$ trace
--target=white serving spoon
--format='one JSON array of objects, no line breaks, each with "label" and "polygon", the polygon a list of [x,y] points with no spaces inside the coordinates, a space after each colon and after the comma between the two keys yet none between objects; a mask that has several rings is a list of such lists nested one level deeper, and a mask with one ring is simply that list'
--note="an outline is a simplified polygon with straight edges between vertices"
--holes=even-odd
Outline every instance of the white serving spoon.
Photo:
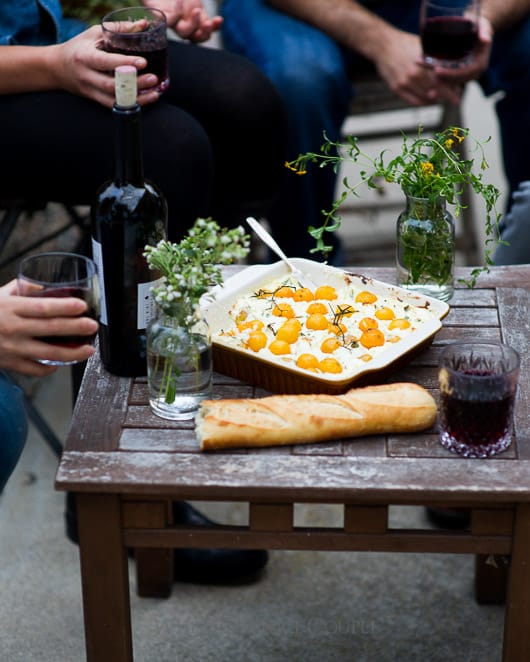
[{"label": "white serving spoon", "polygon": [[297,279],[302,286],[314,290],[317,286],[308,275],[305,274],[293,264],[280,247],[275,240],[264,227],[254,217],[247,217],[246,221],[251,228],[265,244],[283,260],[290,270],[293,277]]}]

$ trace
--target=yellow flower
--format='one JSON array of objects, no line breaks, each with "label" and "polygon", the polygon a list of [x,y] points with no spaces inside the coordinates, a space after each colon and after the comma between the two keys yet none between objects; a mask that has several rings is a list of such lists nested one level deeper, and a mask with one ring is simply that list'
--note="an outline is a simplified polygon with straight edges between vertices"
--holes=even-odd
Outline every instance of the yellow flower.
[{"label": "yellow flower", "polygon": [[421,163],[422,174],[425,176],[429,176],[433,174],[434,170],[434,166],[433,165],[430,161],[426,161]]},{"label": "yellow flower", "polygon": [[447,138],[449,139],[446,139],[444,144],[447,149],[449,150],[453,147],[454,143],[454,140],[451,138]]},{"label": "yellow flower", "polygon": [[458,127],[453,127],[452,132],[453,135],[458,141],[460,144],[464,139],[464,135],[459,135],[459,131]]},{"label": "yellow flower", "polygon": [[304,175],[308,172],[304,169],[300,169],[295,166],[293,166],[290,162],[286,161],[285,160],[284,165],[284,166],[298,175]]}]

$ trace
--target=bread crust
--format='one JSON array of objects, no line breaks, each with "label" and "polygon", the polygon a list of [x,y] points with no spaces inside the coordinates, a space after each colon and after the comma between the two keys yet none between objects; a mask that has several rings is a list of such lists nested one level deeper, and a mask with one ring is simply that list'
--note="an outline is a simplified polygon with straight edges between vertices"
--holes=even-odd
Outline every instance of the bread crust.
[{"label": "bread crust", "polygon": [[422,387],[413,383],[395,383],[353,389],[342,395],[309,394],[303,395],[275,395],[257,399],[204,400],[201,404],[196,419],[196,432],[202,451],[237,447],[257,447],[309,443],[340,438],[375,434],[413,432],[431,427],[436,419],[437,410],[435,401],[431,394]]}]

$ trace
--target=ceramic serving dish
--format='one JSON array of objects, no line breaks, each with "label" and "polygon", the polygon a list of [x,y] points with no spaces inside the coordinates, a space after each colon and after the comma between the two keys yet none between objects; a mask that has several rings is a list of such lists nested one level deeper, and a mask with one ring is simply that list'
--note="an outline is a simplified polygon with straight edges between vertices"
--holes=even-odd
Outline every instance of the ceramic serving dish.
[{"label": "ceramic serving dish", "polygon": [[234,311],[243,299],[252,302],[252,295],[271,284],[289,278],[289,269],[283,262],[267,265],[253,265],[236,274],[215,291],[215,299],[204,301],[202,308],[212,333],[214,365],[216,371],[258,386],[275,393],[343,393],[353,386],[382,381],[387,374],[412,358],[419,351],[431,343],[449,309],[448,304],[436,299],[420,295],[390,284],[309,260],[293,257],[292,262],[316,284],[334,287],[340,294],[340,304],[344,303],[344,291],[354,301],[356,293],[369,291],[378,297],[375,307],[356,305],[360,315],[372,317],[378,305],[395,309],[398,317],[405,311],[408,317],[413,320],[413,328],[400,334],[397,341],[385,342],[383,346],[365,351],[363,347],[350,352],[351,358],[343,361],[344,367],[340,374],[308,370],[296,366],[296,355],[275,355],[267,350],[256,352],[249,348],[237,334],[229,335],[227,331],[235,328]]}]

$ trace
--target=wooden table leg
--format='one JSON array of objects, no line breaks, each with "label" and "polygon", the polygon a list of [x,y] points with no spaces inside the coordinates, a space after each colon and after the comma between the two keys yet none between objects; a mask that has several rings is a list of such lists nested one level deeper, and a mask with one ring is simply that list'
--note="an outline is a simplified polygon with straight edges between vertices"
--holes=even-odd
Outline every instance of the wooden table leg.
[{"label": "wooden table leg", "polygon": [[81,567],[87,662],[133,662],[129,587],[127,555],[122,539],[120,499],[117,495],[78,493],[77,501]]},{"label": "wooden table leg", "polygon": [[521,504],[516,507],[513,544],[506,608],[503,655],[503,662],[528,662],[530,658],[530,504]]}]

